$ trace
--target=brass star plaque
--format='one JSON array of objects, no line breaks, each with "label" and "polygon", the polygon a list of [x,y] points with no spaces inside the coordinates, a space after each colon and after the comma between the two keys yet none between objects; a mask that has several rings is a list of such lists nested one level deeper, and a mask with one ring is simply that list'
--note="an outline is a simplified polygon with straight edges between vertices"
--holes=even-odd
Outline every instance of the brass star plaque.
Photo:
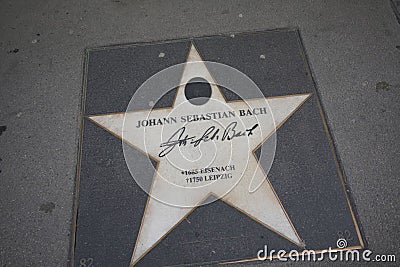
[{"label": "brass star plaque", "polygon": [[157,266],[233,262],[260,261],[260,249],[295,251],[313,250],[321,252],[329,248],[342,250],[363,248],[364,244],[334,145],[300,40],[298,30],[281,30],[251,33],[234,34],[143,44],[137,44],[88,49],[86,53],[85,88],[80,163],[78,167],[77,213],[74,257],[75,265],[112,266]]}]

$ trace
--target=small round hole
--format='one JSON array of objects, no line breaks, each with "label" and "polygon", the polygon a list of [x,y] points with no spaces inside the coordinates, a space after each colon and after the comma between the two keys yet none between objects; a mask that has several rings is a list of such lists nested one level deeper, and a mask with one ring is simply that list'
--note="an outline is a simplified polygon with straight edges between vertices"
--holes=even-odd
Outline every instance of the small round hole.
[{"label": "small round hole", "polygon": [[188,101],[192,104],[197,105],[202,105],[208,102],[212,92],[211,87],[207,80],[204,79],[199,77],[195,77],[188,81],[186,85],[185,86],[185,96]]}]

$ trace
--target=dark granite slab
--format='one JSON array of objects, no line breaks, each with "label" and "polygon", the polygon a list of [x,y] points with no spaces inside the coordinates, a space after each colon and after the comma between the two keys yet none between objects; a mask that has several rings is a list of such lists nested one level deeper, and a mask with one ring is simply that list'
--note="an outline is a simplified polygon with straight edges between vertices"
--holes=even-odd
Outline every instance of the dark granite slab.
[{"label": "dark granite slab", "polygon": [[[340,165],[318,95],[305,55],[298,30],[274,30],[269,31],[207,37],[152,43],[127,45],[87,49],[86,56],[84,116],[124,111],[136,89],[151,76],[161,70],[172,65],[185,62],[191,41],[195,44],[203,60],[223,63],[236,68],[250,77],[267,97],[279,95],[312,93],[312,97],[277,131],[277,149],[275,159],[269,174],[269,178],[293,223],[308,249],[321,250],[336,246],[336,241],[342,237],[346,239],[349,247],[364,247],[356,216]],[[148,195],[133,181],[125,162],[121,141],[84,118],[82,133],[81,152],[78,186],[74,266],[129,266],[130,261]],[[198,208],[140,261],[137,266],[157,266],[214,263],[252,258],[266,245],[271,249],[288,251],[300,248],[272,232],[247,216],[219,201]],[[134,152],[137,159],[138,172],[151,177],[153,170],[141,169],[141,163],[147,158],[139,152]],[[173,92],[163,98],[157,105],[170,107],[173,97]],[[144,101],[145,105],[156,96],[149,95]],[[238,97],[225,91],[227,99]],[[159,57],[159,53],[164,53],[165,57]]]}]

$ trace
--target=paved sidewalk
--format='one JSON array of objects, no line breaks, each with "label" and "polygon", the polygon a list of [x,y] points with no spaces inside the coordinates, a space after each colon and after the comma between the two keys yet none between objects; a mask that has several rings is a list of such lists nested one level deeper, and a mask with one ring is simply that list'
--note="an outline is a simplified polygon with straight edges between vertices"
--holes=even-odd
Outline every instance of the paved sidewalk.
[{"label": "paved sidewalk", "polygon": [[202,1],[130,1],[126,0],[98,1],[0,1],[0,127],[0,147],[0,211],[0,266],[66,266],[68,262],[73,200],[75,191],[75,170],[79,132],[79,117],[81,96],[83,52],[86,47],[257,30],[293,27],[299,27],[316,81],[348,180],[367,242],[367,247],[376,253],[391,254],[398,253],[400,240],[399,183],[400,166],[398,158],[400,151],[398,121],[400,113],[400,26],[390,1]]}]

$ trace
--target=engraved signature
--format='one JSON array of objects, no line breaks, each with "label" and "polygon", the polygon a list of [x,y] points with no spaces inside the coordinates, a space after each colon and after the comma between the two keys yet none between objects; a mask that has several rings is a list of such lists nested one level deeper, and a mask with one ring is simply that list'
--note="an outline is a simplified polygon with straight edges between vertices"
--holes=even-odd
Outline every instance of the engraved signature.
[{"label": "engraved signature", "polygon": [[182,127],[172,134],[170,138],[165,142],[161,143],[159,146],[163,148],[159,154],[159,157],[164,157],[173,150],[176,146],[180,146],[193,145],[193,147],[199,146],[202,142],[206,142],[214,140],[229,141],[235,138],[239,137],[248,136],[252,135],[254,130],[258,127],[258,124],[253,125],[251,128],[246,129],[243,131],[237,129],[237,122],[231,122],[223,131],[220,135],[221,129],[214,126],[212,126],[205,130],[201,137],[197,138],[197,136],[190,136],[185,133],[187,127]]}]

